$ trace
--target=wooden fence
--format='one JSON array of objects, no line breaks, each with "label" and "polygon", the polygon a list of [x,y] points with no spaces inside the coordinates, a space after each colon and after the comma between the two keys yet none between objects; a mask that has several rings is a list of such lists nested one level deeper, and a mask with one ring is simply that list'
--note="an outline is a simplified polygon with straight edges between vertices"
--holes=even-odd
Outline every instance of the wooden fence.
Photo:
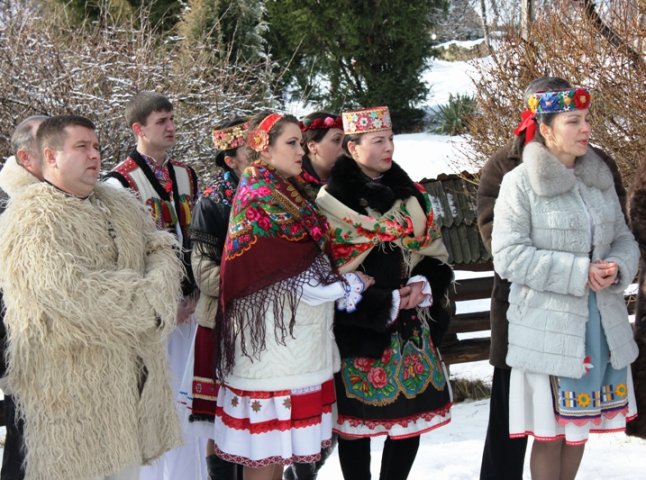
[{"label": "wooden fence", "polygon": [[[458,340],[458,334],[485,331],[490,331],[489,305],[488,301],[484,303],[487,307],[479,311],[473,311],[465,313],[454,314],[451,321],[447,332],[440,348],[444,361],[449,364],[464,363],[489,359],[490,336]],[[485,300],[490,299],[493,283],[493,276],[463,279],[456,282],[455,289],[450,296],[454,313],[457,302],[473,300]]]}]

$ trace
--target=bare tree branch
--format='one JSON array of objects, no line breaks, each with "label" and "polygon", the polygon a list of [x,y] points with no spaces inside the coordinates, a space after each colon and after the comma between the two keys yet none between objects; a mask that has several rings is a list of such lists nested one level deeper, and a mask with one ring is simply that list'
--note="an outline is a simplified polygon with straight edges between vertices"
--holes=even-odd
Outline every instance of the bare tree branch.
[{"label": "bare tree branch", "polygon": [[592,23],[597,30],[610,44],[619,49],[624,50],[634,64],[636,68],[643,68],[645,65],[643,57],[628,44],[621,36],[605,23],[596,10],[594,0],[582,0],[584,11],[586,16]]}]

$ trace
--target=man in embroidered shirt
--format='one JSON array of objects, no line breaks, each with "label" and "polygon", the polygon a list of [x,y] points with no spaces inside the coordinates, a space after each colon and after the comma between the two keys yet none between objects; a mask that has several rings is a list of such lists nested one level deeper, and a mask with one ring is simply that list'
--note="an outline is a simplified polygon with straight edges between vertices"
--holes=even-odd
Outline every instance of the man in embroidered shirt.
[{"label": "man in embroidered shirt", "polygon": [[[148,208],[158,228],[174,233],[182,249],[182,256],[187,274],[183,281],[184,298],[178,310],[177,321],[178,325],[168,341],[168,352],[174,390],[178,394],[196,325],[192,318],[195,307],[195,285],[190,263],[190,248],[189,229],[191,221],[191,212],[197,198],[198,187],[196,174],[190,166],[171,158],[170,151],[176,143],[176,131],[172,103],[163,95],[153,92],[140,92],[131,99],[126,107],[125,118],[136,139],[136,147],[125,160],[115,167],[107,176],[106,183],[113,186],[131,189]],[[190,480],[202,478],[201,472],[207,470],[204,464],[202,442],[185,434],[185,445],[168,453],[153,465],[142,469],[140,480]]]}]

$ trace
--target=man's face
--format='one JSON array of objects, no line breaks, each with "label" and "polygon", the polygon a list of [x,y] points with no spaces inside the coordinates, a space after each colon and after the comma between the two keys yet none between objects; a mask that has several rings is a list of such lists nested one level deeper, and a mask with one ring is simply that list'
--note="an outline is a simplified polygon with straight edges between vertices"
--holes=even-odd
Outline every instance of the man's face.
[{"label": "man's face", "polygon": [[82,126],[69,126],[65,128],[66,137],[61,150],[56,150],[47,146],[43,151],[44,157],[44,167],[43,172],[44,178],[59,188],[71,194],[81,197],[86,197],[91,193],[96,185],[101,163],[98,140],[95,131]]},{"label": "man's face", "polygon": [[143,143],[147,147],[147,150],[165,151],[175,145],[176,141],[176,128],[174,122],[174,116],[172,111],[156,111],[151,113],[148,117],[145,125],[138,123],[133,124],[133,130],[137,136],[139,141]]}]

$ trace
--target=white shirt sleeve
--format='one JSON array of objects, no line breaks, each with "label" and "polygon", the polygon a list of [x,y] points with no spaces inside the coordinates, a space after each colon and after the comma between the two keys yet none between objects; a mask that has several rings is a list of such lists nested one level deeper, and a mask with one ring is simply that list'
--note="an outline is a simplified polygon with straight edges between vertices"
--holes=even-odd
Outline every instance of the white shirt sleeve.
[{"label": "white shirt sleeve", "polygon": [[110,186],[110,187],[122,189],[124,188],[123,184],[116,178],[112,177],[109,177],[103,181],[103,184]]}]

